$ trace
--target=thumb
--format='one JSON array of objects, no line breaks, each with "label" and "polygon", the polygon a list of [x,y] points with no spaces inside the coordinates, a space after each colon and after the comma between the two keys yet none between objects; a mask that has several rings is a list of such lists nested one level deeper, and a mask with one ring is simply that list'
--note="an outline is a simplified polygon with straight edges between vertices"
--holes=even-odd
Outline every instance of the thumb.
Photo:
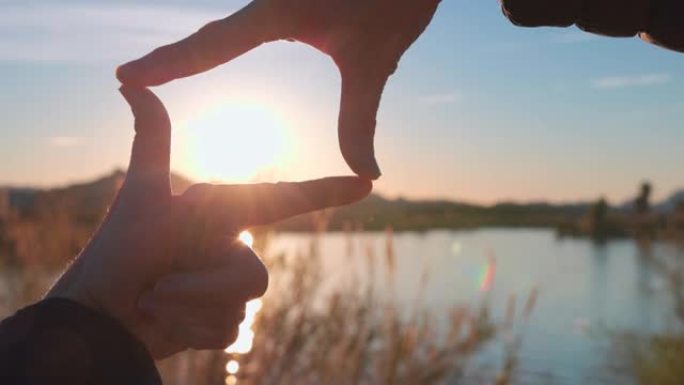
[{"label": "thumb", "polygon": [[346,162],[357,175],[374,180],[380,178],[381,172],[375,158],[374,147],[374,137],[376,125],[376,118],[382,94],[389,75],[367,75],[362,72],[350,71],[341,68],[342,84],[341,102],[338,126],[338,133],[341,152]]},{"label": "thumb", "polygon": [[170,156],[171,128],[170,119],[162,102],[148,89],[138,87],[124,86],[119,90],[130,106],[135,120],[135,134],[127,177],[124,186],[126,190],[134,190],[143,189],[148,193],[163,193],[170,194]]}]

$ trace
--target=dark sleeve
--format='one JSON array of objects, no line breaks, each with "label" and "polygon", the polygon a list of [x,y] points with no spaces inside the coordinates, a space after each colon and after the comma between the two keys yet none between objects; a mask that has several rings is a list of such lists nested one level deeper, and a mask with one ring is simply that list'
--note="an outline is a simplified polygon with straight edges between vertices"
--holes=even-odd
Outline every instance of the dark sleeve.
[{"label": "dark sleeve", "polygon": [[152,359],[144,346],[115,320],[71,301],[60,299],[48,299],[24,309],[0,323],[0,384],[7,385],[41,384],[100,385],[119,384],[160,385],[161,381]]}]

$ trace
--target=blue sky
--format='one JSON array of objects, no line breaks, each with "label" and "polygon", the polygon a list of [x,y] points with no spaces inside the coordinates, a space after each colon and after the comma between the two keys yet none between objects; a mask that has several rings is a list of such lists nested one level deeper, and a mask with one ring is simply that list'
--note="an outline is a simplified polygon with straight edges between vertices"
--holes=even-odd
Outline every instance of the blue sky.
[{"label": "blue sky", "polygon": [[[476,202],[549,200],[573,201],[605,195],[615,202],[633,195],[640,180],[651,179],[660,198],[684,186],[684,130],[679,126],[684,105],[684,56],[642,43],[637,39],[611,39],[585,34],[576,29],[523,29],[512,26],[501,14],[496,0],[445,0],[428,32],[411,48],[388,85],[379,115],[376,144],[378,158],[384,174],[376,189],[390,196],[451,198]],[[0,1],[0,179],[0,184],[52,186],[90,178],[126,165],[132,134],[130,114],[116,90],[115,67],[160,45],[181,38],[211,19],[221,18],[247,3],[234,0],[174,1]],[[336,126],[339,95],[339,75],[330,60],[305,45],[280,42],[265,46],[211,73],[175,82],[155,89],[165,102],[174,122],[173,168],[193,178],[232,181],[310,178],[349,172],[337,148]]]}]

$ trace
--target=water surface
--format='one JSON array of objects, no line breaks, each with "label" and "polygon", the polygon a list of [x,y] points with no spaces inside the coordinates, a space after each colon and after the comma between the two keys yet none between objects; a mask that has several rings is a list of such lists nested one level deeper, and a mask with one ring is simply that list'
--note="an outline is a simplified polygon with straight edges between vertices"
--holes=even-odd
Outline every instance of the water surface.
[{"label": "water surface", "polygon": [[[606,369],[608,349],[607,330],[630,330],[642,332],[656,332],[666,330],[674,324],[671,316],[672,308],[666,282],[654,264],[654,258],[683,258],[684,251],[672,245],[656,243],[644,248],[627,239],[599,245],[583,239],[557,239],[553,231],[537,230],[485,229],[473,231],[438,231],[394,234],[389,244],[385,233],[373,233],[350,236],[342,233],[324,234],[319,241],[326,281],[330,284],[347,284],[354,272],[372,280],[379,289],[387,291],[387,276],[395,280],[394,296],[408,307],[415,303],[418,295],[421,304],[436,316],[445,318],[455,305],[467,303],[476,306],[489,299],[494,319],[503,320],[510,296],[516,296],[519,308],[523,306],[531,290],[538,290],[539,296],[526,329],[517,384],[600,384],[617,382],[615,375]],[[269,247],[269,252],[292,254],[308,250],[313,235],[285,233],[275,236]],[[497,367],[501,358],[501,343],[492,343],[478,356],[475,365]],[[394,275],[385,274],[389,266],[394,266]]]}]

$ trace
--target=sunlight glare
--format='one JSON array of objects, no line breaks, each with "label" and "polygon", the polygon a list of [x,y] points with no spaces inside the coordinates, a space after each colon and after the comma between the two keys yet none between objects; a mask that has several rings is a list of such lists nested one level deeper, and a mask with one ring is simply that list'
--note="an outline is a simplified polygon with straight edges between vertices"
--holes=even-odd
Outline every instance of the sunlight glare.
[{"label": "sunlight glare", "polygon": [[249,247],[252,248],[254,243],[254,239],[252,234],[248,231],[242,231],[239,235],[238,239],[244,244]]},{"label": "sunlight glare", "polygon": [[181,147],[178,151],[180,155],[181,163],[178,168],[181,172],[193,178],[215,182],[224,182],[241,183],[248,182],[260,173],[273,172],[283,168],[291,152],[291,133],[284,119],[276,112],[266,106],[241,102],[224,102],[201,113],[199,117],[181,125],[182,139],[177,141]]}]

